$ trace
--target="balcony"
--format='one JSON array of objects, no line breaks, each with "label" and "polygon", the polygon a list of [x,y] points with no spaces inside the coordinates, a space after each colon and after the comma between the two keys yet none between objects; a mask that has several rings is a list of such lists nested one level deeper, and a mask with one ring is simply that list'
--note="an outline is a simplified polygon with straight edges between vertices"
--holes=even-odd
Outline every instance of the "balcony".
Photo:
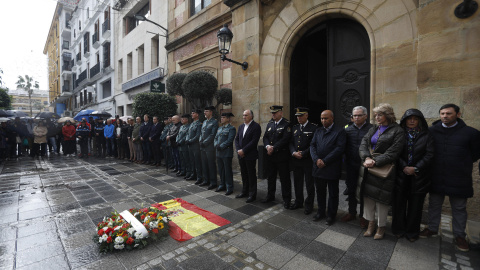
[{"label": "balcony", "polygon": [[71,59],[70,62],[70,66],[72,67],[72,71],[76,71],[77,67],[75,64],[75,60],[73,59]]},{"label": "balcony", "polygon": [[98,49],[100,45],[99,38],[99,33],[97,32],[96,31],[92,37],[92,39],[93,47],[96,49]]},{"label": "balcony", "polygon": [[105,74],[109,73],[113,71],[113,67],[110,64],[110,60],[108,57],[108,60],[104,61],[103,64],[103,71]]},{"label": "balcony", "polygon": [[79,67],[82,63],[82,57],[80,52],[76,55],[76,60],[78,66],[79,64]]},{"label": "balcony", "polygon": [[76,87],[79,87],[84,80],[85,82],[85,80],[87,77],[87,70],[85,70],[78,76],[78,80],[77,78],[75,82]]},{"label": "balcony", "polygon": [[119,11],[120,10],[125,6],[127,2],[130,2],[127,0],[115,0],[114,3],[114,5],[112,9]]},{"label": "balcony", "polygon": [[65,92],[71,93],[71,89],[70,89],[69,85],[63,85],[62,88],[62,93],[67,93]]},{"label": "balcony", "polygon": [[100,63],[97,63],[96,65],[91,68],[90,69],[90,77],[92,80],[96,78],[94,77],[100,73]]},{"label": "balcony", "polygon": [[62,37],[66,39],[70,39],[71,35],[71,28],[69,23],[69,19],[65,19],[65,21],[61,31],[62,31],[61,33]]},{"label": "balcony", "polygon": [[70,42],[68,41],[63,41],[62,46],[62,50],[70,50]]},{"label": "balcony", "polygon": [[110,19],[108,18],[103,22],[102,27],[102,37],[105,39],[109,39],[111,35],[110,26]]}]

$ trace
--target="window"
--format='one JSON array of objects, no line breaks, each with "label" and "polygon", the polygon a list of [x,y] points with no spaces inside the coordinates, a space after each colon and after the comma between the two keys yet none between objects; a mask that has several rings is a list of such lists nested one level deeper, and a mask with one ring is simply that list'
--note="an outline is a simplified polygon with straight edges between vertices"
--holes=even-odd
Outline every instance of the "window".
[{"label": "window", "polygon": [[138,56],[138,75],[143,74],[144,72],[144,47],[143,45],[137,48]]},{"label": "window", "polygon": [[48,101],[44,101],[43,103],[44,105],[48,105]]},{"label": "window", "polygon": [[78,28],[80,32],[81,30],[81,21],[79,21],[79,23]]},{"label": "window", "polygon": [[153,69],[159,66],[159,41],[158,36],[155,36],[155,37],[151,39],[151,69]]},{"label": "window", "polygon": [[190,0],[190,15],[192,16],[199,12],[206,7],[211,4],[211,0]]},{"label": "window", "polygon": [[89,19],[90,18],[89,13],[89,7],[87,7],[86,14],[87,19]]},{"label": "window", "polygon": [[107,97],[111,96],[111,81],[109,80],[106,82],[102,83],[102,98],[107,98]]},{"label": "window", "polygon": [[132,77],[132,53],[129,53],[127,56],[127,80],[130,80]]},{"label": "window", "polygon": [[103,45],[103,67],[105,68],[110,66],[110,44],[111,43],[107,42]]},{"label": "window", "polygon": [[122,83],[123,81],[123,60],[119,60],[118,63],[118,83]]},{"label": "window", "polygon": [[89,32],[86,32],[84,35],[84,53],[85,55],[88,51],[89,53],[89,46],[90,48],[89,44],[90,46],[89,41]]},{"label": "window", "polygon": [[[150,2],[149,2],[139,10],[139,11],[134,14],[130,16],[126,16],[124,19],[124,35],[126,35],[132,31],[137,26],[143,22],[135,19],[135,15],[140,15],[144,16],[148,18],[150,14]],[[210,1],[212,0],[207,0]]]}]

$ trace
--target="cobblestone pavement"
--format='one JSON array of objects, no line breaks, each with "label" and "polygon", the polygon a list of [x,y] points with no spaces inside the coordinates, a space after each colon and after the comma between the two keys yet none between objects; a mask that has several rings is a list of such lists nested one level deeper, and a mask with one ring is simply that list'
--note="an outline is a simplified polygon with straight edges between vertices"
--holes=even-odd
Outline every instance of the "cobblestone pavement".
[{"label": "cobblestone pavement", "polygon": [[[459,252],[453,248],[451,230],[451,219],[447,216],[442,217],[442,237],[420,240],[412,244],[404,239],[397,240],[388,230],[385,239],[378,241],[363,237],[363,232],[357,221],[346,223],[338,221],[330,227],[323,222],[312,222],[312,215],[305,216],[302,209],[292,211],[283,209],[278,193],[277,201],[266,204],[258,202],[265,196],[266,180],[259,181],[257,202],[246,204],[244,199],[234,199],[241,187],[236,173],[235,193],[230,196],[206,190],[161,169],[113,159],[102,159],[53,156],[49,158],[37,159],[23,158],[8,161],[0,166],[0,269],[226,269],[450,269],[480,269],[479,251]],[[114,210],[121,211],[130,208],[179,197],[228,220],[232,223],[185,242],[178,242],[170,238],[162,242],[157,242],[142,250],[109,254],[99,254],[97,246],[92,240],[97,222]],[[347,206],[342,194],[340,209],[346,210]],[[340,211],[338,218],[345,213]]]}]

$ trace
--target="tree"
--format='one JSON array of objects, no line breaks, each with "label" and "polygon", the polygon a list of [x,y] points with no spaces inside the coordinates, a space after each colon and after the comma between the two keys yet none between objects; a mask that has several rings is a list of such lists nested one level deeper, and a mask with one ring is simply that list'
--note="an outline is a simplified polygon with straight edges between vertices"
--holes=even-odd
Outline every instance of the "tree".
[{"label": "tree", "polygon": [[206,71],[193,71],[186,76],[182,84],[182,88],[186,99],[190,102],[195,109],[202,109],[206,107],[211,105],[218,86],[218,82],[216,78],[210,73]]},{"label": "tree", "polygon": [[133,115],[142,117],[145,113],[151,116],[151,117],[156,116],[161,120],[168,115],[175,114],[177,110],[177,106],[175,98],[173,96],[167,95],[160,93],[156,93],[144,92],[146,93],[141,93],[135,96],[133,107]]},{"label": "tree", "polygon": [[173,96],[177,95],[180,96],[185,97],[183,89],[182,90],[182,85],[184,80],[187,76],[187,74],[183,73],[175,73],[170,76],[167,80],[167,92],[168,94]]},{"label": "tree", "polygon": [[26,77],[18,76],[18,81],[16,82],[17,88],[22,88],[26,90],[27,90],[29,97],[29,103],[30,111],[30,115],[33,116],[32,109],[32,105],[31,96],[33,92],[32,86],[38,90],[39,89],[39,85],[38,81],[34,81],[33,77],[26,75],[24,76]]},{"label": "tree", "polygon": [[228,88],[222,88],[216,92],[215,94],[215,98],[217,101],[217,106],[216,104],[217,111],[220,104],[227,105],[233,104],[232,103],[232,89]]},{"label": "tree", "polygon": [[8,94],[8,89],[1,87],[0,88],[0,109],[10,110],[11,108],[11,98]]},{"label": "tree", "polygon": [[0,71],[0,86],[4,85],[3,84],[3,80],[1,74],[3,74],[3,70],[1,68]]}]

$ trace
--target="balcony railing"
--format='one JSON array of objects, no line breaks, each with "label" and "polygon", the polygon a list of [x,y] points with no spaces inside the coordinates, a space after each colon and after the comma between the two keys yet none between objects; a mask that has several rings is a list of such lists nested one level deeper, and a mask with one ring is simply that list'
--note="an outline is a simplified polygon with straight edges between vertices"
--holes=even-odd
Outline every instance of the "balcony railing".
[{"label": "balcony railing", "polygon": [[110,61],[109,57],[104,60],[106,61],[103,61],[103,68],[111,67],[110,66]]},{"label": "balcony railing", "polygon": [[98,63],[90,69],[90,78],[92,78],[100,72],[100,63]]},{"label": "balcony railing", "polygon": [[67,64],[63,64],[62,67],[62,71],[72,71],[72,65],[69,65],[72,63],[70,62]]},{"label": "balcony railing", "polygon": [[69,48],[70,46],[68,41],[64,41],[62,44],[62,49],[69,50]]},{"label": "balcony railing", "polygon": [[87,78],[87,70],[84,70],[78,77],[78,78],[75,83],[76,87],[77,86],[83,81]]},{"label": "balcony railing", "polygon": [[71,92],[69,85],[63,85],[62,88],[62,92]]},{"label": "balcony railing", "polygon": [[69,64],[72,68],[74,65],[74,61],[76,60],[72,59],[71,59],[69,63]]},{"label": "balcony railing", "polygon": [[77,63],[79,61],[81,61],[81,52],[77,53],[76,58]]},{"label": "balcony railing", "polygon": [[65,27],[66,29],[70,29],[70,24],[68,19],[65,19]]},{"label": "balcony railing", "polygon": [[102,27],[102,33],[104,33],[108,30],[110,30],[110,19],[108,18],[103,22]]},{"label": "balcony railing", "polygon": [[92,44],[99,41],[99,33],[97,32],[95,32],[92,37]]}]

